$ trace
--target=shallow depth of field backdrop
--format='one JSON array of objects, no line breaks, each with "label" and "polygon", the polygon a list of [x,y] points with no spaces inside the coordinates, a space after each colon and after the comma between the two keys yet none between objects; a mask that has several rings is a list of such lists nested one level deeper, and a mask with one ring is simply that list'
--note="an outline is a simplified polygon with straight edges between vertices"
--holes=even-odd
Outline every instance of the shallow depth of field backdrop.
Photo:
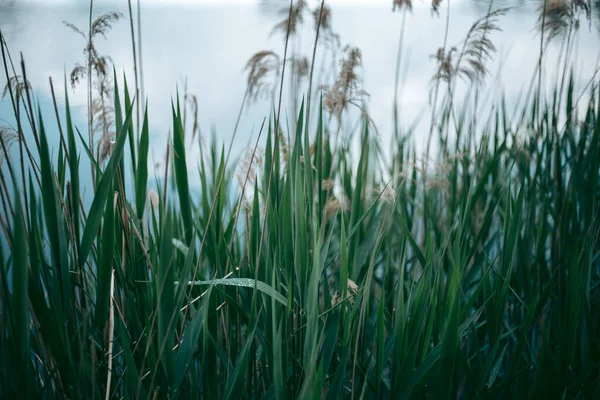
[{"label": "shallow depth of field backdrop", "polygon": [[1,67],[0,82],[0,397],[97,398],[513,398],[592,398],[600,395],[600,105],[600,2],[593,0],[436,0],[430,1],[392,0],[175,0],[0,0]]}]

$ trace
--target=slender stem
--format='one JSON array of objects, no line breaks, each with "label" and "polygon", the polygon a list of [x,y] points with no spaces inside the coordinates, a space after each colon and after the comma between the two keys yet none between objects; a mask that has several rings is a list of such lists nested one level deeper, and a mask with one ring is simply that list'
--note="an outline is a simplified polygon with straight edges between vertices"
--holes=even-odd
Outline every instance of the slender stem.
[{"label": "slender stem", "polygon": [[542,77],[543,71],[542,66],[544,47],[544,42],[545,26],[546,14],[547,0],[544,0],[542,15],[541,35],[540,40],[540,53],[538,63],[538,93],[536,107],[536,112],[539,116],[541,96]]},{"label": "slender stem", "polygon": [[394,130],[396,141],[399,136],[399,113],[398,92],[400,77],[401,61],[402,55],[403,41],[407,9],[404,7],[403,11],[401,27],[399,38],[398,47],[398,52],[397,57],[395,74],[394,93]]},{"label": "slender stem", "polygon": [[[249,162],[249,166],[246,172],[246,175],[240,196],[240,200],[239,205],[236,211],[233,225],[235,230],[236,229],[243,199],[245,194],[246,186],[249,178],[250,172],[254,162],[256,153],[258,146],[259,141],[262,133],[262,129],[261,129],[257,138],[250,161]],[[235,126],[234,133],[237,128],[243,107],[248,93],[248,88],[246,90],[238,118]],[[232,235],[232,239],[229,245],[229,251],[232,252],[235,235]],[[230,258],[228,258],[225,268],[225,273],[229,273]]]},{"label": "slender stem", "polygon": [[170,139],[168,139],[167,144],[166,154],[165,167],[164,177],[163,196],[163,202],[162,200],[163,209],[166,209],[167,199],[167,193],[168,175],[168,171],[170,156]]},{"label": "slender stem", "polygon": [[184,95],[183,100],[184,98],[183,117],[183,130],[184,136],[185,138],[185,134],[187,123],[186,125],[187,119],[187,114],[188,94],[188,80],[187,75],[184,81]]},{"label": "slender stem", "polygon": [[[479,101],[479,86],[476,86],[475,93],[474,101],[474,105],[473,109],[475,111],[473,115],[472,128],[468,131],[471,132],[475,131],[477,124],[477,119],[478,115],[477,112]],[[488,8],[487,15],[488,15],[488,17],[492,10],[494,0],[490,0]],[[482,56],[483,48],[479,53],[479,59],[481,60]]]},{"label": "slender stem", "polygon": [[138,42],[138,50],[139,72],[139,77],[140,97],[140,101],[145,101],[144,92],[143,66],[142,53],[142,26],[141,11],[140,0],[137,0],[137,8]]},{"label": "slender stem", "polygon": [[25,97],[27,101],[26,111],[29,107],[30,122],[34,138],[39,150],[40,146],[40,143],[35,122],[34,110],[32,105],[31,96],[31,90],[27,83],[28,82],[27,77],[24,59],[23,57],[23,53],[21,53],[21,62],[20,60],[22,74],[25,85]]},{"label": "slender stem", "polygon": [[309,80],[308,93],[307,92],[306,124],[305,128],[307,132],[310,120],[311,101],[313,77],[316,54],[321,24],[322,22],[322,17],[324,6],[324,0],[322,0],[320,5],[319,16],[313,49],[311,65]]},{"label": "slender stem", "polygon": [[[3,59],[4,67],[8,85],[8,91],[10,95],[17,123],[19,146],[22,181],[24,193],[26,194],[26,191],[24,167],[23,146],[26,145],[20,123],[18,95],[16,102],[10,82],[6,60],[4,39],[0,31],[0,43]],[[6,144],[2,135],[0,135],[0,142],[4,155],[4,159],[6,162],[14,185],[16,186],[16,179]],[[6,194],[9,199],[9,205],[10,203],[10,195],[7,190],[4,180],[4,176],[2,176],[2,181]],[[11,215],[13,215],[12,208],[11,204]],[[26,195],[24,199],[27,199]],[[27,200],[25,200],[25,201],[27,205]],[[7,48],[6,52],[8,52]]]},{"label": "slender stem", "polygon": [[[17,187],[17,185],[12,167],[10,163],[8,150],[3,136],[0,134],[0,146],[4,153],[4,159],[6,160],[13,181],[13,185]],[[10,195],[5,180],[4,174],[0,174],[0,182],[2,186],[3,192],[5,192],[8,200],[8,205],[10,209],[10,215],[14,217],[14,210],[12,204],[10,200]],[[6,204],[4,204],[4,207],[7,218],[9,217],[6,208]],[[4,201],[4,197],[2,197],[3,203]]]},{"label": "slender stem", "polygon": [[[89,25],[87,49],[87,66],[88,88],[87,98],[88,116],[88,125],[89,147],[92,152],[94,148],[93,141],[93,114],[91,109],[92,105],[92,27],[93,5],[93,0],[90,0],[89,15]],[[95,170],[93,162],[90,160],[92,183],[92,187],[94,191],[96,187]]]},{"label": "slender stem", "polygon": [[51,95],[53,102],[54,109],[57,121],[58,129],[59,129],[61,145],[62,145],[68,162],[70,159],[67,146],[65,141],[61,123],[60,120],[57,103],[53,85],[53,82],[51,77],[49,77],[49,82],[51,91]]},{"label": "slender stem", "polygon": [[[130,21],[131,38],[132,42],[132,48],[134,67],[135,91],[136,98],[140,97],[139,96],[138,73],[137,63],[136,48],[135,41],[134,26],[132,9],[131,4],[131,0],[128,0],[128,5]],[[136,101],[136,130],[137,134],[136,141],[139,142],[140,130],[140,101]]]},{"label": "slender stem", "polygon": [[110,396],[110,392],[112,371],[113,349],[114,325],[114,286],[115,274],[113,269],[111,273],[110,289],[109,308],[108,336],[108,343],[107,366],[107,378],[105,395],[105,399],[109,400]]},{"label": "slender stem", "polygon": [[[432,105],[432,113],[430,125],[430,130],[427,143],[426,151],[426,155],[425,159],[428,160],[429,158],[430,149],[431,141],[435,124],[436,114],[436,108],[439,90],[439,80],[437,80],[436,84],[434,97]],[[446,20],[443,46],[442,48],[445,54],[447,43],[449,27],[450,15],[450,0],[448,0],[447,5],[447,16]]]}]

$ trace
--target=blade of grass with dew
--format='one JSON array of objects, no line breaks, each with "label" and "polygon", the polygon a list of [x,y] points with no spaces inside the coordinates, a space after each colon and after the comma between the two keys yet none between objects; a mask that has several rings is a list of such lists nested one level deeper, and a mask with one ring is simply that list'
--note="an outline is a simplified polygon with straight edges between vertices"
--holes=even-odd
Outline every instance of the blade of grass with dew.
[{"label": "blade of grass with dew", "polygon": [[212,285],[219,286],[217,285],[233,286],[247,288],[254,288],[273,298],[284,306],[287,306],[287,299],[271,286],[264,282],[248,278],[229,278],[225,279],[216,279],[212,280],[188,282],[187,285]]}]

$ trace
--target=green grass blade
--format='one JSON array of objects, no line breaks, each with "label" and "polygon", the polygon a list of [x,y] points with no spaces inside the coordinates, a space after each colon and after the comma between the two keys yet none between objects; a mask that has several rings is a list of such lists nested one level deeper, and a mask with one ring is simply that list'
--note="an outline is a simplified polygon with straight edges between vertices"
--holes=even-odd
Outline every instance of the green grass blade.
[{"label": "green grass blade", "polygon": [[264,282],[248,278],[230,278],[226,279],[220,279],[201,281],[188,282],[187,285],[222,285],[249,288],[255,288],[260,291],[273,298],[283,305],[287,307],[287,299],[268,284]]},{"label": "green grass blade", "polygon": [[180,211],[185,229],[185,236],[187,243],[191,239],[193,222],[189,187],[184,134],[182,123],[180,116],[174,112],[176,108],[172,107],[173,129],[173,161],[175,176],[179,198]]},{"label": "green grass blade", "polygon": [[111,196],[106,203],[106,208],[103,217],[104,223],[102,227],[101,239],[99,243],[98,282],[96,297],[95,322],[97,329],[102,330],[106,324],[109,307],[110,289],[110,285],[113,267],[113,261],[115,246],[115,202]]},{"label": "green grass blade", "polygon": [[12,278],[13,290],[13,298],[11,307],[14,315],[15,325],[14,336],[17,352],[16,352],[19,362],[18,367],[24,381],[28,380],[30,352],[30,326],[29,303],[28,291],[29,271],[29,259],[26,230],[22,206],[17,192],[15,199],[14,237],[12,242],[13,246],[13,274]]},{"label": "green grass blade", "polygon": [[70,207],[72,224],[74,227],[74,233],[76,241],[76,248],[78,253],[80,243],[81,233],[79,205],[80,193],[79,170],[79,156],[77,149],[70,108],[69,101],[66,79],[65,76],[65,101],[66,123],[69,161],[70,183]]},{"label": "green grass blade", "polygon": [[168,212],[163,224],[161,231],[161,235],[159,253],[160,262],[156,271],[156,290],[158,302],[157,309],[157,317],[158,329],[157,342],[162,365],[170,385],[174,385],[175,381],[175,360],[172,348],[175,328],[177,326],[176,315],[179,311],[175,303],[173,282],[175,274],[174,247],[172,243],[173,231],[173,217],[172,212]]},{"label": "green grass blade", "polygon": [[148,114],[147,101],[146,104],[142,129],[138,151],[138,164],[135,174],[136,203],[137,217],[141,220],[143,216],[147,194],[146,194],[148,175],[148,161],[149,139]]},{"label": "green grass blade", "polygon": [[183,380],[193,352],[196,348],[198,344],[198,340],[204,319],[202,310],[197,310],[184,332],[175,360],[175,373],[174,388],[177,389]]},{"label": "green grass blade", "polygon": [[133,103],[127,111],[126,120],[119,130],[113,152],[99,183],[89,212],[87,222],[84,229],[80,250],[80,265],[84,264],[91,250],[93,243],[97,236],[106,202],[113,186],[112,183],[123,155],[124,146],[127,138],[127,129],[132,117]]}]

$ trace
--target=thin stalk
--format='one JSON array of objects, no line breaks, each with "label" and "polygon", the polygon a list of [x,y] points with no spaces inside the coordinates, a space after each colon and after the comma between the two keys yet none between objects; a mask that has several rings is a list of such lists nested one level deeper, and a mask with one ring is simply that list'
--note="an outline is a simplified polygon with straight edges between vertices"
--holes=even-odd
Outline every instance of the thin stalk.
[{"label": "thin stalk", "polygon": [[[29,110],[30,119],[30,123],[36,144],[39,150],[40,147],[40,143],[37,132],[35,121],[35,115],[31,99],[31,91],[27,84],[25,85],[25,92],[27,103]],[[20,54],[21,58],[20,65],[21,63],[21,69],[24,83],[28,82],[27,81],[27,77],[24,59],[22,51]],[[27,110],[27,106],[25,109]]]},{"label": "thin stalk", "polygon": [[[134,68],[135,90],[135,97],[138,98],[139,96],[138,72],[136,50],[134,28],[133,15],[132,11],[131,0],[128,0],[128,7],[130,22],[131,37],[132,45],[132,49]],[[136,133],[137,131],[136,141],[139,142],[140,130],[140,101],[136,101]],[[138,1],[138,7],[139,5],[139,0]]]},{"label": "thin stalk", "polygon": [[[9,171],[13,181],[13,185],[17,187],[17,184],[12,165],[10,162],[8,150],[5,143],[4,139],[0,134],[0,143],[3,152],[5,156],[4,157],[5,161],[9,167]],[[10,209],[10,216],[14,216],[14,211],[11,200],[10,193],[9,193],[4,174],[0,174],[0,181],[2,185],[2,189],[3,196],[5,194],[8,201],[8,205]],[[9,214],[7,213],[6,206],[4,203],[5,212],[8,219]],[[4,197],[3,198],[2,197],[3,203],[5,202]]]},{"label": "thin stalk", "polygon": [[[252,167],[254,160],[259,141],[262,133],[262,129],[261,129],[258,136],[252,155],[250,162],[250,165],[247,171],[244,183],[240,197],[240,206],[245,193],[246,186],[250,173],[250,168]],[[233,137],[235,137],[241,117],[242,112],[246,102],[248,94],[248,88],[246,88],[244,96],[238,115],[234,129]],[[233,226],[236,227],[241,209],[238,205],[235,216]],[[228,256],[225,268],[226,275],[229,271],[229,267],[231,259]],[[229,251],[231,254],[235,235],[232,235],[232,239],[229,245]]]},{"label": "thin stalk", "polygon": [[184,81],[184,93],[183,100],[184,98],[183,104],[184,102],[183,113],[183,124],[184,138],[187,125],[187,114],[188,94],[188,78],[186,77]]},{"label": "thin stalk", "polygon": [[105,396],[105,400],[109,400],[110,396],[111,380],[112,373],[113,351],[114,324],[114,268],[111,274],[110,289],[109,310],[108,333],[108,343],[107,366],[107,378]]},{"label": "thin stalk", "polygon": [[547,0],[544,0],[542,15],[541,35],[540,40],[540,52],[538,62],[538,92],[536,108],[538,117],[539,117],[541,97],[542,78],[543,70],[542,66],[544,49],[544,40],[545,28],[546,14]]},{"label": "thin stalk", "polygon": [[[92,59],[91,55],[92,37],[92,28],[93,6],[93,0],[90,0],[89,15],[89,29],[88,33],[87,60],[87,70],[88,90],[87,97],[88,119],[88,137],[90,150],[93,151],[94,147],[93,142],[93,123],[92,102]],[[92,186],[94,193],[96,188],[95,169],[93,161],[90,159],[90,163]]]},{"label": "thin stalk", "polygon": [[163,197],[162,201],[163,209],[166,209],[167,200],[167,196],[168,174],[168,170],[170,154],[170,143],[169,139],[167,143],[166,158],[165,163],[164,180],[163,193]]},{"label": "thin stalk", "polygon": [[[433,135],[433,131],[435,126],[436,110],[438,96],[439,90],[439,80],[437,80],[435,90],[434,97],[432,105],[432,114],[430,124],[430,130],[427,143],[426,151],[426,155],[425,159],[427,160],[429,159],[431,140]],[[445,54],[447,44],[449,27],[450,15],[450,0],[448,0],[447,5],[447,15],[445,27],[445,31],[443,44],[442,48]]]},{"label": "thin stalk", "polygon": [[394,92],[394,130],[395,138],[398,139],[399,135],[399,108],[398,95],[400,76],[401,62],[402,56],[403,40],[406,21],[407,8],[405,6],[402,13],[402,19],[399,38],[398,45],[398,51],[397,56],[395,73]]},{"label": "thin stalk", "polygon": [[319,16],[313,49],[311,65],[310,73],[309,78],[309,83],[307,95],[306,122],[305,130],[308,132],[309,127],[311,104],[313,75],[316,56],[316,52],[318,43],[319,36],[322,19],[322,15],[324,6],[324,0],[322,0],[320,5]]},{"label": "thin stalk", "polygon": [[[27,199],[26,193],[23,147],[26,146],[20,123],[18,97],[16,103],[12,88],[9,83],[8,86],[9,92],[13,106],[13,108],[17,121],[19,141],[20,162],[23,190],[25,195],[25,199]],[[4,159],[7,164],[13,183],[16,187],[16,180],[10,157],[4,138],[0,135],[0,141],[3,153],[4,153]],[[6,78],[8,83],[9,81],[8,71],[6,62],[4,38],[0,31],[0,42],[4,63]],[[3,175],[2,178],[2,183],[10,205],[10,196]],[[11,215],[14,215],[14,213],[11,206]],[[27,200],[25,200],[25,204],[27,204]]]},{"label": "thin stalk", "polygon": [[64,137],[62,126],[60,120],[58,109],[56,98],[54,90],[52,78],[50,76],[49,78],[49,82],[51,91],[51,95],[53,102],[54,109],[60,136],[60,141],[66,156],[68,162],[69,161],[70,161],[68,150]]},{"label": "thin stalk", "polygon": [[142,51],[142,26],[141,11],[140,0],[137,0],[137,14],[138,36],[138,48],[139,70],[140,74],[139,78],[140,96],[140,101],[145,101],[144,92],[143,66]]}]

